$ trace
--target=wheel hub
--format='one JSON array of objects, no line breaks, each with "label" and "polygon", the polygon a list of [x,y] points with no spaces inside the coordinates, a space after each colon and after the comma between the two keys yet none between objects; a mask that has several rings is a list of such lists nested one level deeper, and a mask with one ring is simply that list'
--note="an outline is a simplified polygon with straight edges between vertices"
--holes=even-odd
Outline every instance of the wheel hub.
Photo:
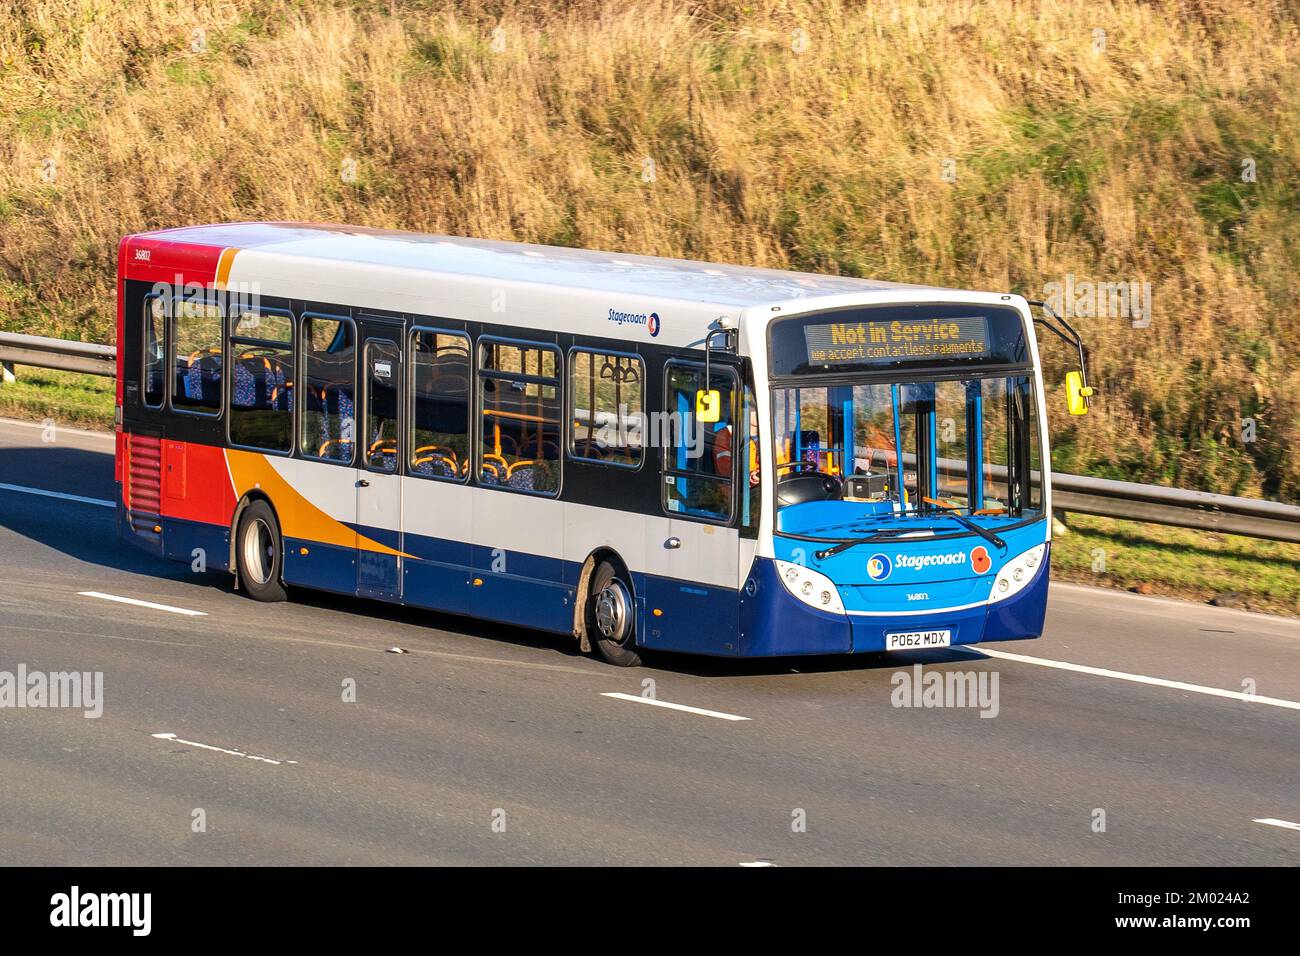
[{"label": "wheel hub", "polygon": [[244,566],[250,578],[260,585],[265,585],[270,581],[274,566],[274,554],[273,539],[270,529],[262,519],[256,518],[250,523],[246,532],[243,547]]},{"label": "wheel hub", "polygon": [[614,579],[607,583],[597,596],[595,604],[595,617],[598,630],[605,639],[622,643],[629,634],[631,621],[630,608],[630,596],[621,581]]}]

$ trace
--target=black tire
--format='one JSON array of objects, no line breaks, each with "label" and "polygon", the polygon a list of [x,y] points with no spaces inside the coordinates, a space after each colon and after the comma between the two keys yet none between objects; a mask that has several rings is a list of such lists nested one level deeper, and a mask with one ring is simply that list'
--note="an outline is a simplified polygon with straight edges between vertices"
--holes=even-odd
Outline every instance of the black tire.
[{"label": "black tire", "polygon": [[264,602],[278,602],[286,600],[287,594],[282,582],[283,544],[277,518],[273,509],[262,499],[250,503],[242,512],[237,531],[235,550],[237,569],[241,586],[253,599]]},{"label": "black tire", "polygon": [[601,561],[591,578],[585,611],[587,632],[601,657],[607,662],[616,666],[631,667],[642,665],[642,658],[636,646],[635,635],[636,617],[632,589],[613,564]]}]

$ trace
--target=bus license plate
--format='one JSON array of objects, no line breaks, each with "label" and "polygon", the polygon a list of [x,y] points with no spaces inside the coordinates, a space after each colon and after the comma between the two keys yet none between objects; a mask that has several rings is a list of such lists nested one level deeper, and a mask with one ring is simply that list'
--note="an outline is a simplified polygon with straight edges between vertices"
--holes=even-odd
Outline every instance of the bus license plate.
[{"label": "bus license plate", "polygon": [[951,631],[947,629],[937,630],[899,632],[886,632],[885,637],[885,651],[908,650],[951,646]]}]

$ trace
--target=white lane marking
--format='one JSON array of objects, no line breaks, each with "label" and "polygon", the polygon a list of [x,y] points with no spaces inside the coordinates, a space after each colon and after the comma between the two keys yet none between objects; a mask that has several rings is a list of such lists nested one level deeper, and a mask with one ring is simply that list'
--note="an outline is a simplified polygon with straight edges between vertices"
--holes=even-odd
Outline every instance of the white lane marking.
[{"label": "white lane marking", "polygon": [[1272,818],[1254,819],[1252,822],[1300,831],[1300,823],[1293,822]]},{"label": "white lane marking", "polygon": [[115,508],[117,503],[109,500],[93,498],[4,483],[0,483],[0,490],[15,492],[83,503],[102,507]]},{"label": "white lane marking", "polygon": [[192,741],[180,738],[173,733],[164,732],[151,735],[156,739],[169,740],[179,743],[203,749],[245,758],[274,765],[289,764],[296,764],[296,761],[281,761],[240,751]]},{"label": "white lane marking", "polygon": [[956,647],[952,649],[972,654],[982,654],[989,657],[1033,664],[1053,668],[1179,690],[1253,703],[1263,704],[1296,710],[1300,710],[1300,702],[1249,694],[1241,692],[1095,667],[981,648]]},{"label": "white lane marking", "polygon": [[738,866],[749,868],[756,868],[775,867],[778,865],[773,862],[765,860],[757,860],[759,861],[740,862]]},{"label": "white lane marking", "polygon": [[84,596],[174,613],[189,616],[208,616],[205,612],[175,607],[131,598],[92,591],[78,592],[79,596]]},{"label": "white lane marking", "polygon": [[662,707],[675,710],[732,721],[747,721],[751,718],[716,711],[642,697],[619,692],[607,692],[600,695],[616,699]]}]

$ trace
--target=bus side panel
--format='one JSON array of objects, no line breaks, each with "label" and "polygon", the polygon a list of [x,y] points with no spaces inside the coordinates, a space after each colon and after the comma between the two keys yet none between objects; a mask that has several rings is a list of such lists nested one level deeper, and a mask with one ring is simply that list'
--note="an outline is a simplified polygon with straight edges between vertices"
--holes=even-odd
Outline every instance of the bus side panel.
[{"label": "bus side panel", "polygon": [[651,608],[645,619],[646,633],[639,643],[648,648],[706,655],[733,656],[739,652],[736,636],[739,595],[735,588],[715,586],[677,579],[646,575],[647,604]]},{"label": "bus side panel", "polygon": [[741,652],[737,634],[740,593],[737,588],[739,552],[738,532],[733,528],[673,517],[649,516],[646,522],[646,629],[637,642],[649,648],[701,654],[733,656]]},{"label": "bus side panel", "polygon": [[403,560],[403,602],[413,606],[464,614],[469,613],[470,569],[470,543],[473,488],[459,483],[409,476],[404,478],[402,548],[406,555]]},{"label": "bus side panel", "polygon": [[470,594],[471,613],[478,617],[559,632],[572,631],[572,591],[565,583],[566,573],[562,557],[565,533],[563,504],[539,496],[489,489],[473,493],[473,545],[470,552],[473,578]]},{"label": "bus side panel", "polygon": [[356,553],[358,533],[354,530],[357,472],[350,467],[232,449],[225,451],[237,498],[254,491],[268,498],[279,520],[284,545],[284,579],[285,583],[354,595],[357,588]]}]

